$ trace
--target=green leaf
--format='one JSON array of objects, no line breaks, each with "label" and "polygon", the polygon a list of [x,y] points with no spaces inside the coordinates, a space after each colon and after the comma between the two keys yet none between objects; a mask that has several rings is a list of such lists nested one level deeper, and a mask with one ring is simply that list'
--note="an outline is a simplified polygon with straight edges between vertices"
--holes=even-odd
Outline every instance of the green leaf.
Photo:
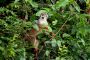
[{"label": "green leaf", "polygon": [[59,8],[64,7],[68,4],[69,4],[69,0],[61,0],[57,1],[55,5],[52,5],[52,9],[54,10],[58,10]]},{"label": "green leaf", "polygon": [[53,11],[49,8],[43,8],[43,9],[38,11],[36,14],[36,16],[40,16],[41,13],[46,13],[50,16],[51,16],[56,12]]},{"label": "green leaf", "polygon": [[58,21],[56,20],[51,22],[53,23],[51,24],[56,25]]},{"label": "green leaf", "polygon": [[52,32],[52,29],[49,25],[48,28],[48,32]]},{"label": "green leaf", "polygon": [[47,41],[44,43],[49,44],[51,43],[51,41]]},{"label": "green leaf", "polygon": [[39,28],[37,24],[34,24],[33,27],[36,31],[39,31]]},{"label": "green leaf", "polygon": [[20,2],[19,1],[19,0],[15,0],[14,3]]},{"label": "green leaf", "polygon": [[57,44],[59,48],[61,45],[61,41],[57,40]]},{"label": "green leaf", "polygon": [[32,23],[30,22],[24,22],[24,24],[26,24],[28,26],[32,26]]},{"label": "green leaf", "polygon": [[60,60],[60,57],[56,57],[56,59],[54,60]]},{"label": "green leaf", "polygon": [[82,44],[85,46],[85,42],[84,39],[81,39]]},{"label": "green leaf", "polygon": [[63,37],[70,37],[70,35],[66,33],[65,34],[64,32]]},{"label": "green leaf", "polygon": [[66,60],[63,56],[61,59],[62,60]]},{"label": "green leaf", "polygon": [[4,51],[4,47],[1,47],[0,45],[0,50],[3,51]]},{"label": "green leaf", "polygon": [[77,12],[80,12],[80,8],[78,4],[75,2],[74,1],[73,5]]},{"label": "green leaf", "polygon": [[56,47],[56,39],[52,39],[51,43],[52,47]]},{"label": "green leaf", "polygon": [[47,55],[45,56],[49,56],[50,52],[49,50],[46,50],[45,54]]},{"label": "green leaf", "polygon": [[38,4],[32,0],[27,0],[25,1],[30,3],[32,7],[37,8],[38,8]]},{"label": "green leaf", "polygon": [[46,11],[46,14],[47,12],[49,16],[51,16],[56,12],[53,11],[49,8],[44,8],[42,9]]}]

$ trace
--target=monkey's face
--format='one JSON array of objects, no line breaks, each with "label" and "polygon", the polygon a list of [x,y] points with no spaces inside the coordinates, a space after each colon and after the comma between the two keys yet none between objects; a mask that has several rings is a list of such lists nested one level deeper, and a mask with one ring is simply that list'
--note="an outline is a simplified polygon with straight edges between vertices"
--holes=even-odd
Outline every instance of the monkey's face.
[{"label": "monkey's face", "polygon": [[44,25],[44,26],[48,25],[47,18],[48,20],[48,16],[47,13],[41,13],[40,17],[37,23],[40,25]]},{"label": "monkey's face", "polygon": [[47,20],[48,16],[47,13],[41,13],[40,18],[43,20]]}]

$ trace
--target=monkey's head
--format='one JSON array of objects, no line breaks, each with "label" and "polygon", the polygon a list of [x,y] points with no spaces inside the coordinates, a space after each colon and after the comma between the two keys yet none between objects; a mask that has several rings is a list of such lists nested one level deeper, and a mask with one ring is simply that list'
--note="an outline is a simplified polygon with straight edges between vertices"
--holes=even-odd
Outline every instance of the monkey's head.
[{"label": "monkey's head", "polygon": [[40,18],[40,19],[45,20],[49,19],[48,18],[48,14],[46,13],[41,13]]},{"label": "monkey's head", "polygon": [[40,17],[37,22],[37,24],[41,25],[42,26],[47,26],[48,24],[47,20],[48,18],[48,14],[46,13],[42,13],[41,12]]}]

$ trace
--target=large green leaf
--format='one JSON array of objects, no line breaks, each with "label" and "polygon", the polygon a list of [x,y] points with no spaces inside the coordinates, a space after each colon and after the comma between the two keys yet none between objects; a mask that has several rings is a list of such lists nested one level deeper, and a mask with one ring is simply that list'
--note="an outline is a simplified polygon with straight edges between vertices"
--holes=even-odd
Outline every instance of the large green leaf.
[{"label": "large green leaf", "polygon": [[69,5],[69,0],[60,0],[58,1],[57,1],[55,5],[52,5],[52,9],[55,10],[57,10],[61,8],[61,7],[65,7],[68,3]]}]

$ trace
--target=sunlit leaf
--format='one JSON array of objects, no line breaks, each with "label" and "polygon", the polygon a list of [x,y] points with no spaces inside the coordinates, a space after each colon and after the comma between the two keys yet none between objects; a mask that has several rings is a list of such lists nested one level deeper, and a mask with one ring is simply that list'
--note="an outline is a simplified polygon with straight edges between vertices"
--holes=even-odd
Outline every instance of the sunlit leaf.
[{"label": "sunlit leaf", "polygon": [[52,32],[52,29],[49,25],[48,27],[48,31],[51,32]]},{"label": "sunlit leaf", "polygon": [[65,34],[64,32],[63,37],[70,37],[70,35],[66,33]]},{"label": "sunlit leaf", "polygon": [[60,48],[61,44],[61,41],[57,40],[57,44]]},{"label": "sunlit leaf", "polygon": [[46,50],[45,54],[47,55],[45,56],[49,56],[50,52],[51,51]]},{"label": "sunlit leaf", "polygon": [[76,11],[80,12],[80,8],[76,2],[74,2],[73,5],[76,10]]},{"label": "sunlit leaf", "polygon": [[51,22],[53,23],[51,24],[56,25],[58,21],[56,20]]},{"label": "sunlit leaf", "polygon": [[52,47],[56,47],[56,40],[54,39],[52,39],[51,43]]},{"label": "sunlit leaf", "polygon": [[60,57],[56,57],[56,60],[60,60]]},{"label": "sunlit leaf", "polygon": [[57,1],[55,5],[52,6],[52,9],[55,10],[60,9],[58,8],[65,7],[69,2],[69,0],[60,0],[58,1]]},{"label": "sunlit leaf", "polygon": [[25,1],[30,3],[32,7],[37,8],[38,8],[38,4],[32,0],[25,0]]},{"label": "sunlit leaf", "polygon": [[34,23],[33,28],[38,31],[39,29],[39,27],[35,24]]}]

